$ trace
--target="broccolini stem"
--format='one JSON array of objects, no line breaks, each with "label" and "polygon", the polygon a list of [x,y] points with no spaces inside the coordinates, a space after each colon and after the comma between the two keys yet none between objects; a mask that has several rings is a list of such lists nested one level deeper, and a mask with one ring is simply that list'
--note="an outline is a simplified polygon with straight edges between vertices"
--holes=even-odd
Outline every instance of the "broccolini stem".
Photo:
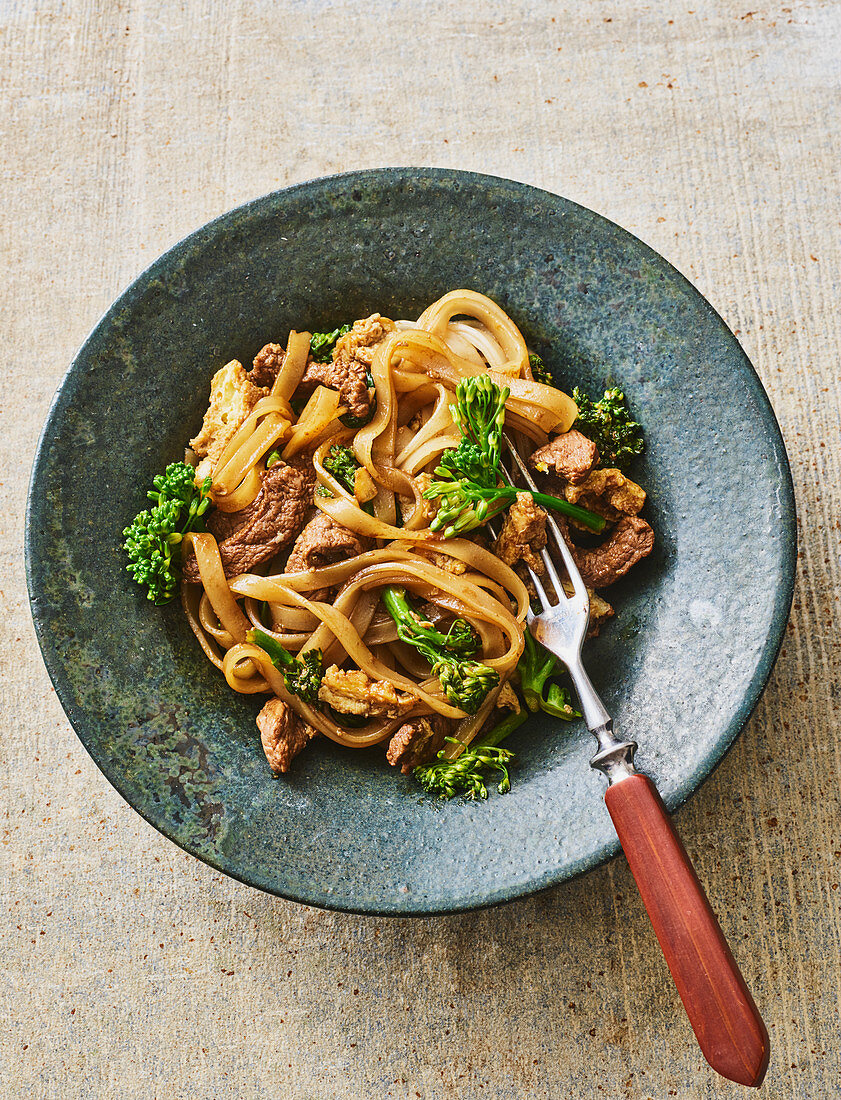
[{"label": "broccolini stem", "polygon": [[531,496],[536,503],[570,517],[596,533],[601,533],[605,527],[606,519],[580,506],[571,503],[563,499],[539,492],[531,492]]},{"label": "broccolini stem", "polygon": [[285,666],[290,666],[295,662],[292,654],[274,638],[259,628],[253,628],[247,632],[246,638],[250,642],[257,645],[265,651],[272,662],[276,667]]},{"label": "broccolini stem", "polygon": [[496,746],[517,729],[529,718],[530,714],[528,709],[522,707],[518,713],[512,712],[499,722],[496,726],[480,739],[479,743],[475,743],[470,747]]},{"label": "broccolini stem", "polygon": [[[596,533],[602,533],[607,521],[597,514],[563,499],[539,492],[524,490],[511,486],[502,486],[495,488],[487,488],[472,484],[465,486],[463,497],[456,494],[462,483],[456,482],[451,485],[440,483],[441,488],[452,493],[452,504],[443,491],[439,494],[442,502],[439,512],[431,526],[433,530],[450,529],[448,525],[451,519],[454,534],[471,529],[491,519],[510,504],[520,492],[529,492],[536,503],[572,518]],[[472,501],[482,502],[477,509],[465,509],[465,504]],[[428,499],[434,499],[433,493],[428,490],[423,495]],[[474,511],[477,522],[472,521]]]},{"label": "broccolini stem", "polygon": [[[451,798],[460,793],[470,799],[487,798],[488,793],[482,774],[483,770],[498,771],[502,776],[497,789],[501,795],[510,789],[508,766],[514,759],[514,754],[497,746],[501,741],[525,722],[530,713],[523,708],[519,713],[511,713],[479,741],[473,742],[455,759],[447,759],[443,749],[432,763],[416,767],[413,773],[415,778],[426,791],[443,799]],[[446,738],[450,743],[459,744],[454,738]]]}]

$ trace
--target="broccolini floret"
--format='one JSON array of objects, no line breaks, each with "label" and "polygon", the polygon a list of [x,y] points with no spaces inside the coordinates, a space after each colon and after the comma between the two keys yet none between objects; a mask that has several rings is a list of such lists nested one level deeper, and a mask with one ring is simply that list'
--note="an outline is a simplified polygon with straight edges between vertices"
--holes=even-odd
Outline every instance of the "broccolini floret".
[{"label": "broccolini floret", "polygon": [[317,649],[307,651],[295,658],[274,637],[257,628],[248,631],[246,635],[247,640],[263,649],[269,657],[273,665],[282,673],[287,690],[309,704],[317,702],[319,689],[324,673],[322,651]]},{"label": "broccolini floret", "polygon": [[[439,500],[438,511],[430,526],[435,531],[442,531],[446,539],[477,528],[510,505],[521,490],[501,483],[500,448],[508,387],[499,388],[486,374],[460,380],[456,390],[456,403],[450,407],[453,420],[460,427],[463,437],[458,446],[444,451],[435,472],[435,478],[423,494],[425,498]],[[535,502],[574,518],[592,530],[600,533],[606,524],[604,518],[566,500],[537,492],[530,492]]]},{"label": "broccolini floret", "polygon": [[[497,789],[500,794],[510,791],[508,767],[514,759],[514,753],[498,746],[501,741],[526,721],[529,713],[525,710],[508,715],[479,741],[473,742],[455,759],[448,759],[443,748],[438,754],[436,760],[429,764],[417,766],[413,771],[414,777],[427,792],[447,800],[461,793],[469,799],[488,798],[488,793],[482,771],[495,771],[502,774]],[[454,738],[446,738],[450,743],[458,744]]]},{"label": "broccolini floret", "polygon": [[631,460],[642,452],[645,443],[641,425],[631,419],[624,394],[618,387],[606,390],[602,398],[594,402],[576,386],[572,395],[580,413],[573,426],[593,441],[599,449],[601,465],[625,470]]},{"label": "broccolini floret", "polygon": [[382,602],[396,623],[399,640],[415,648],[430,662],[432,675],[438,677],[445,695],[449,701],[469,714],[475,714],[491,689],[499,684],[499,674],[494,670],[470,658],[477,650],[477,641],[470,626],[464,619],[455,619],[446,635],[424,620],[408,603],[404,589],[388,585],[382,592]]},{"label": "broccolini floret", "polygon": [[534,380],[542,384],[554,387],[555,383],[554,379],[550,371],[545,364],[541,357],[533,353],[529,355],[529,363]]},{"label": "broccolini floret", "polygon": [[204,529],[203,516],[210,504],[211,477],[206,477],[200,486],[195,485],[195,469],[184,463],[171,463],[163,474],[155,476],[152,489],[146,495],[156,503],[151,509],[141,511],[123,532],[125,539],[123,547],[129,558],[127,569],[137,583],[146,586],[148,599],[161,606],[175,597],[180,574],[181,544],[185,533]]},{"label": "broccolini floret", "polygon": [[313,333],[310,345],[310,353],[316,362],[328,362],[331,358],[334,347],[340,337],[351,331],[351,324],[345,324],[328,333]]},{"label": "broccolini floret", "polygon": [[561,661],[535,640],[527,628],[524,637],[524,649],[517,666],[516,673],[519,678],[521,691],[528,710],[534,712],[541,710],[567,721],[581,717],[580,713],[573,708],[568,690],[555,683],[547,683],[551,677],[561,673],[564,667]]},{"label": "broccolini floret", "polygon": [[359,465],[352,450],[348,446],[333,445],[323,459],[323,466],[333,477],[347,488],[351,493],[354,491],[355,477]]}]

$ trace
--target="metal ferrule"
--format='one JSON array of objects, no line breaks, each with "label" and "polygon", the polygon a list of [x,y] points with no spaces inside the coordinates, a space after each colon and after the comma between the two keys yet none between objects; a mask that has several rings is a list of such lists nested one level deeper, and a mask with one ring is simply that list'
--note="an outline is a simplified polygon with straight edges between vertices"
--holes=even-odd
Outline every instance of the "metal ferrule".
[{"label": "metal ferrule", "polygon": [[610,720],[603,725],[591,730],[598,742],[599,748],[590,761],[590,766],[604,773],[611,786],[636,773],[634,765],[634,755],[638,744],[632,741],[620,741],[613,732],[613,722]]}]

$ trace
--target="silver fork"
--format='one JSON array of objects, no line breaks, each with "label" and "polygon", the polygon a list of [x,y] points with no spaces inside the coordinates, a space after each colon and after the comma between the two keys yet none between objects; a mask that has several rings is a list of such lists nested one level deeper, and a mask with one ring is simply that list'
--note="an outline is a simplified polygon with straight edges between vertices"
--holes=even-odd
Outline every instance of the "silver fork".
[{"label": "silver fork", "polygon": [[[546,524],[573,588],[569,596],[547,549],[540,551],[547,575],[559,600],[553,605],[541,577],[527,565],[543,610],[538,614],[528,611],[527,624],[534,638],[565,663],[578,694],[585,722],[599,744],[590,764],[609,779],[605,801],[664,955],[705,1058],[718,1073],[741,1084],[759,1086],[765,1074],[769,1057],[769,1035],[686,853],[653,782],[634,768],[635,742],[616,737],[613,722],[582,664],[581,651],[589,621],[589,596],[569,548],[551,512]],[[507,432],[502,437],[527,487],[536,491],[537,486]],[[516,484],[503,463],[503,474],[510,485]]]}]

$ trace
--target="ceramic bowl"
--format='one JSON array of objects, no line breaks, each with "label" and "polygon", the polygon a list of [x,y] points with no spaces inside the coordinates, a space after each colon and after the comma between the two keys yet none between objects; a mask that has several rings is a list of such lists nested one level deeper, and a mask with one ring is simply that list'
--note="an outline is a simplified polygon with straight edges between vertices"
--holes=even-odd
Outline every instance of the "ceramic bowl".
[{"label": "ceramic bowl", "polygon": [[481,802],[435,801],[386,763],[382,748],[353,752],[319,738],[281,779],[267,769],[254,719],[261,701],[234,694],[200,652],[177,604],[156,610],[130,580],[120,548],[122,530],[141,507],[152,476],[175,459],[200,423],[212,372],[234,357],[247,364],[264,342],[284,340],[290,327],[322,330],[377,310],[393,317],[413,317],[449,288],[475,288],[503,305],[566,390],[621,385],[648,439],[635,475],[650,493],[645,514],[656,532],[656,552],[609,592],[617,616],[586,649],[586,664],[622,735],[639,741],[638,765],[654,777],[669,807],[682,803],[723,757],[757,702],[781,642],[791,600],[795,556],[794,505],[785,449],[769,401],[748,359],[713,308],[674,268],[628,232],[573,202],[512,181],[455,171],[411,168],[367,171],[312,181],[253,201],[204,226],[162,256],[115,302],[81,349],[55,397],[35,461],[28,514],[27,563],[33,616],[45,661],[67,715],[96,764],[132,807],[176,844],[227,874],[289,899],[337,909],[394,914],[429,914],[489,905],[558,883],[611,857],[618,847],[603,801],[604,779],[587,765],[594,746],[584,724],[534,718],[510,740],[517,757],[511,793]]}]

